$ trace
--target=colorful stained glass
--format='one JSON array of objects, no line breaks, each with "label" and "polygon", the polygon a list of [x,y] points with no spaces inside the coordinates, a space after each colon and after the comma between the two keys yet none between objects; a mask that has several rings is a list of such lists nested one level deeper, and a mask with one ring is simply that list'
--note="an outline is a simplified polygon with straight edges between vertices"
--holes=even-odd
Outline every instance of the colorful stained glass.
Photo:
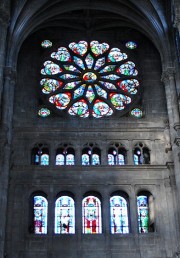
[{"label": "colorful stained glass", "polygon": [[135,64],[133,62],[129,61],[125,63],[120,66],[117,70],[118,73],[128,76],[137,76],[138,72],[135,68]]},{"label": "colorful stained glass", "polygon": [[105,67],[101,70],[100,70],[99,74],[100,73],[110,72],[115,70],[116,65],[109,65]]},{"label": "colorful stained glass", "polygon": [[128,92],[131,94],[136,94],[138,90],[139,83],[138,80],[132,79],[128,80],[124,80],[122,81],[117,83],[117,84],[123,91]]},{"label": "colorful stained glass", "polygon": [[71,97],[71,94],[69,93],[65,93],[67,94],[61,93],[63,94],[58,94],[50,97],[49,100],[51,103],[55,104],[58,109],[65,109],[68,105],[70,101]]},{"label": "colorful stained glass", "polygon": [[55,234],[75,234],[75,208],[74,201],[71,197],[67,196],[62,196],[56,200],[55,207],[55,226],[54,230]]},{"label": "colorful stained glass", "polygon": [[62,87],[63,83],[60,81],[59,81],[52,79],[44,78],[46,79],[42,79],[40,82],[41,85],[43,86],[42,91],[44,94],[48,94],[57,90],[57,89]]},{"label": "colorful stained glass", "polygon": [[92,82],[96,81],[97,77],[96,74],[91,72],[88,72],[83,75],[83,80],[86,82]]},{"label": "colorful stained glass", "polygon": [[139,233],[148,233],[149,229],[149,211],[148,202],[148,198],[149,197],[141,195],[143,196],[138,196],[137,199],[138,215],[138,221]]},{"label": "colorful stained glass", "polygon": [[65,158],[63,154],[57,154],[56,157],[56,165],[65,165]]},{"label": "colorful stained glass", "polygon": [[113,111],[109,106],[109,105],[102,101],[98,100],[97,99],[94,105],[92,113],[93,117],[99,118],[104,116],[108,116],[112,115]]},{"label": "colorful stained glass", "polygon": [[101,86],[95,85],[95,87],[96,91],[99,96],[104,98],[107,99],[107,92],[100,87]]},{"label": "colorful stained glass", "polygon": [[81,81],[76,81],[72,82],[66,83],[63,89],[72,89],[77,86],[80,82]]},{"label": "colorful stained glass", "polygon": [[132,50],[136,48],[137,48],[137,43],[133,41],[128,41],[125,45],[126,47]]},{"label": "colorful stained glass", "polygon": [[102,76],[101,78],[107,79],[110,80],[116,80],[120,78],[120,77],[114,74],[109,74],[111,75]]},{"label": "colorful stained glass", "polygon": [[89,70],[90,69],[91,69],[93,65],[94,61],[94,59],[89,53],[85,59],[85,62]]},{"label": "colorful stained glass", "polygon": [[90,165],[90,158],[88,154],[83,154],[82,157],[82,165]]},{"label": "colorful stained glass", "polygon": [[109,45],[106,43],[101,43],[101,44],[97,41],[93,41],[90,43],[91,51],[97,56],[98,56],[104,53],[109,49]]},{"label": "colorful stained glass", "polygon": [[113,84],[108,82],[100,81],[100,83],[108,89],[112,90],[116,90],[116,86]]},{"label": "colorful stained glass", "polygon": [[111,93],[113,94],[110,94],[111,101],[113,105],[117,110],[121,110],[125,109],[126,105],[131,103],[131,98],[127,96],[121,94],[117,94]]},{"label": "colorful stained glass", "polygon": [[42,108],[38,111],[38,115],[44,118],[45,117],[49,116],[51,112],[50,111],[48,108]]},{"label": "colorful stained glass", "polygon": [[71,61],[71,57],[69,51],[68,52],[67,48],[63,47],[59,47],[57,52],[53,52],[51,55],[52,58],[56,59],[61,62],[70,61]]},{"label": "colorful stained glass", "polygon": [[49,40],[44,40],[41,44],[42,47],[44,48],[48,48],[52,47],[52,42]]},{"label": "colorful stained glass", "polygon": [[85,56],[83,55],[87,52],[88,44],[86,41],[79,41],[79,43],[77,43],[73,42],[69,44],[69,48],[75,53],[73,54],[78,54],[82,56]]},{"label": "colorful stained glass", "polygon": [[59,66],[59,65],[56,64],[51,61],[46,61],[44,64],[45,68],[43,69],[41,69],[41,74],[46,75],[52,75],[57,74],[62,72],[62,70]]},{"label": "colorful stained glass", "polygon": [[71,65],[64,65],[64,68],[68,71],[70,71],[80,73],[80,72],[75,66]]},{"label": "colorful stained glass", "polygon": [[84,70],[85,68],[83,61],[79,58],[75,56],[73,58],[75,64],[80,67],[80,68]]},{"label": "colorful stained glass", "polygon": [[82,85],[75,90],[74,93],[74,99],[80,97],[84,94],[84,92],[86,85],[84,84]]},{"label": "colorful stained glass", "polygon": [[100,165],[100,158],[98,154],[93,154],[92,157],[92,165]]},{"label": "colorful stained glass", "polygon": [[138,118],[142,118],[143,114],[143,111],[139,108],[135,108],[131,110],[131,115]]},{"label": "colorful stained glass", "polygon": [[101,207],[101,203],[99,199],[97,197],[93,196],[89,196],[85,198],[84,197],[82,204],[82,217],[83,233],[86,234],[98,234],[102,233],[102,228]]},{"label": "colorful stained glass", "polygon": [[120,154],[118,154],[118,165],[125,165],[125,160],[124,155]]},{"label": "colorful stained glass", "polygon": [[127,57],[127,54],[121,52],[121,50],[117,48],[112,48],[109,53],[108,56],[108,62],[117,62],[127,59],[128,55]]},{"label": "colorful stained glass", "polygon": [[110,154],[108,154],[108,165],[115,165],[115,160],[114,155]]},{"label": "colorful stained glass", "polygon": [[94,70],[97,70],[102,67],[105,63],[105,57],[101,57],[103,58],[99,58],[96,62],[95,65]]},{"label": "colorful stained glass", "polygon": [[123,197],[119,196],[114,196],[110,198],[110,215],[111,233],[114,234],[120,234],[118,233],[124,234],[129,233],[129,228],[128,215],[127,202]]},{"label": "colorful stained glass", "polygon": [[85,118],[89,116],[89,113],[88,106],[85,100],[83,99],[73,104],[68,111],[70,115],[77,115],[81,117]]},{"label": "colorful stained glass", "polygon": [[135,165],[139,165],[139,160],[138,156],[134,154],[134,163]]},{"label": "colorful stained glass", "polygon": [[66,157],[66,165],[74,165],[75,163],[75,158],[73,154],[67,154]]},{"label": "colorful stained glass", "polygon": [[34,208],[33,206],[34,214],[34,233],[37,234],[47,234],[47,225],[48,207],[47,199],[42,196],[34,196]]},{"label": "colorful stained glass", "polygon": [[49,165],[49,155],[47,154],[42,154],[41,157],[41,165]]},{"label": "colorful stained glass", "polygon": [[[43,94],[49,94],[53,95],[46,99],[44,97],[44,101],[48,101],[54,105],[59,111],[68,108],[68,113],[75,116],[76,115],[83,118],[92,117],[98,118],[112,115],[115,109],[119,111],[126,109],[127,105],[135,101],[135,97],[132,98],[125,96],[131,94],[136,95],[139,90],[139,81],[130,77],[138,76],[138,72],[133,62],[129,61],[123,62],[127,57],[126,53],[121,52],[119,48],[110,48],[108,44],[104,42],[99,42],[94,40],[90,42],[89,47],[86,41],[73,42],[69,44],[68,48],[64,47],[60,47],[57,51],[51,54],[51,58],[56,59],[56,63],[48,60],[44,63],[44,67],[41,71],[41,74],[44,75],[40,82]],[[126,80],[120,79],[126,75]],[[122,92],[123,91],[127,94],[125,95]],[[54,95],[51,94],[55,91]]]}]

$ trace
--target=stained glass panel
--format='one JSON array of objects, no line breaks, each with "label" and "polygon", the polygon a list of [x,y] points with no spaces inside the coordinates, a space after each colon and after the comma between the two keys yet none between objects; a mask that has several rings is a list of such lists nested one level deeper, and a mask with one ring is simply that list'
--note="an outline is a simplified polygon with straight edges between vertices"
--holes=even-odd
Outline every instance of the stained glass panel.
[{"label": "stained glass panel", "polygon": [[82,215],[83,233],[86,234],[98,234],[102,233],[102,227],[101,208],[101,203],[99,199],[97,197],[93,196],[89,196],[85,198],[84,197],[82,204],[82,209],[83,213]]},{"label": "stained glass panel", "polygon": [[47,225],[48,207],[47,199],[42,196],[34,196],[34,209],[33,207],[34,213],[34,233],[37,234],[47,234]]},{"label": "stained glass panel", "polygon": [[49,165],[49,155],[47,154],[42,154],[41,157],[41,165]]},{"label": "stained glass panel", "polygon": [[88,154],[83,154],[82,157],[82,165],[90,165],[90,158]]},{"label": "stained glass panel", "polygon": [[63,154],[57,154],[56,157],[56,165],[64,165],[65,163],[65,158]]},{"label": "stained glass panel", "polygon": [[53,52],[51,55],[51,57],[61,62],[70,61],[71,61],[71,57],[69,51],[68,52],[67,48],[63,47],[59,47],[57,52]]},{"label": "stained glass panel", "polygon": [[131,110],[131,115],[138,118],[142,118],[143,114],[142,110],[138,108],[133,108],[135,109]]},{"label": "stained glass panel", "polygon": [[102,76],[101,78],[112,80],[116,80],[120,78],[120,77],[114,74],[109,74],[111,75]]},{"label": "stained glass panel", "polygon": [[88,69],[91,69],[93,65],[94,61],[94,59],[89,53],[85,59],[85,62],[87,66]]},{"label": "stained glass panel", "polygon": [[115,108],[119,110],[123,110],[126,106],[126,105],[131,103],[131,98],[127,96],[120,94],[110,94],[111,101]]},{"label": "stained glass panel", "polygon": [[71,197],[67,196],[62,196],[56,200],[55,207],[55,230],[54,228],[55,234],[74,234],[75,232],[75,208],[74,201]]},{"label": "stained glass panel", "polygon": [[75,90],[74,93],[74,98],[76,98],[81,97],[84,93],[84,92],[86,85],[84,84],[82,85]]},{"label": "stained glass panel", "polygon": [[84,100],[84,99],[81,100],[73,104],[68,111],[69,113],[69,114],[73,115],[77,115],[84,118],[89,116],[89,112],[87,103]]},{"label": "stained glass panel", "polygon": [[49,40],[44,40],[41,44],[42,47],[44,48],[48,48],[52,47],[52,42]]},{"label": "stained glass panel", "polygon": [[104,53],[109,49],[109,45],[107,43],[103,43],[101,44],[97,41],[93,41],[90,43],[91,51],[97,56],[98,56]]},{"label": "stained glass panel", "polygon": [[43,69],[41,69],[41,74],[46,75],[54,75],[62,72],[62,70],[59,66],[59,65],[56,64],[51,61],[46,61],[44,64],[45,68]]},{"label": "stained glass panel", "polygon": [[101,70],[100,70],[99,74],[100,73],[110,72],[115,70],[116,65],[109,65],[105,67]]},{"label": "stained glass panel", "polygon": [[88,44],[86,41],[79,41],[79,43],[77,43],[73,42],[69,44],[69,48],[75,53],[73,54],[77,54],[83,56],[85,56],[83,55],[87,52]]},{"label": "stained glass panel", "polygon": [[93,116],[97,118],[105,116],[109,116],[112,115],[113,111],[109,106],[109,105],[104,102],[103,102],[99,100],[97,100],[94,105],[92,113]]},{"label": "stained glass panel", "polygon": [[125,160],[124,155],[120,154],[118,154],[118,164],[121,165],[125,165]]},{"label": "stained glass panel", "polygon": [[115,160],[114,155],[110,154],[108,154],[108,165],[115,165]]},{"label": "stained glass panel", "polygon": [[100,165],[100,158],[98,154],[93,154],[92,157],[92,165]]},{"label": "stained glass panel", "polygon": [[96,88],[97,93],[99,96],[104,98],[107,99],[107,92],[100,87],[101,86],[95,85],[95,90]]},{"label": "stained glass panel", "polygon": [[129,233],[129,229],[128,216],[127,202],[123,197],[119,196],[114,196],[110,198],[110,210],[111,222],[110,220],[111,226],[111,233],[113,234],[117,234],[119,233],[124,234]]},{"label": "stained glass panel", "polygon": [[112,48],[109,53],[108,56],[108,62],[118,62],[124,60],[128,58],[127,54],[121,52],[121,50],[117,48]]},{"label": "stained glass panel", "polygon": [[128,92],[131,94],[136,94],[138,90],[139,83],[138,80],[132,79],[130,80],[124,80],[120,82],[117,83],[117,84],[123,91]]},{"label": "stained glass panel", "polygon": [[129,61],[125,63],[120,66],[117,70],[118,73],[128,76],[137,76],[138,72],[135,68],[135,64],[133,62]]},{"label": "stained glass panel", "polygon": [[38,115],[44,118],[45,117],[49,116],[51,112],[50,111],[50,110],[46,108],[42,108],[38,111]]},{"label": "stained glass panel", "polygon": [[66,165],[74,165],[75,163],[75,159],[73,154],[67,154],[66,157]]},{"label": "stained glass panel", "polygon": [[77,86],[80,82],[81,81],[78,81],[74,82],[76,81],[72,82],[66,83],[63,89],[72,89]]},{"label": "stained glass panel", "polygon": [[128,41],[125,45],[126,47],[132,50],[133,49],[137,48],[137,43],[133,41]]},{"label": "stained glass panel", "polygon": [[95,96],[94,89],[93,91],[92,86],[89,86],[87,92],[86,93],[86,97],[90,103],[94,100]]},{"label": "stained glass panel", "polygon": [[95,65],[94,70],[97,70],[102,67],[105,63],[105,57],[101,57],[103,58],[99,58],[96,62]]},{"label": "stained glass panel", "polygon": [[55,104],[58,109],[65,109],[69,103],[70,102],[71,94],[69,93],[65,93],[67,94],[58,94],[50,97],[49,100],[50,102]]},{"label": "stained glass panel", "polygon": [[48,94],[57,90],[57,89],[62,87],[63,83],[61,81],[53,80],[55,79],[50,79],[46,78],[48,79],[42,79],[40,82],[41,85],[43,86],[42,91],[44,94]]},{"label": "stained glass panel", "polygon": [[138,214],[138,221],[139,233],[148,233],[149,229],[149,212],[148,201],[148,197],[146,196],[138,196],[137,198]]}]

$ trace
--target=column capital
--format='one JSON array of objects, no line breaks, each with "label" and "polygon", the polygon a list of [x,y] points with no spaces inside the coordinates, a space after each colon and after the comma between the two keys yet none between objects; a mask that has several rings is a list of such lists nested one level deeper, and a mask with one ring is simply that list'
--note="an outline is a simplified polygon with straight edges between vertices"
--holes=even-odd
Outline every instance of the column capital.
[{"label": "column capital", "polygon": [[9,12],[7,12],[7,11],[4,7],[0,6],[0,23],[1,25],[8,26],[10,18]]},{"label": "column capital", "polygon": [[13,67],[7,66],[5,67],[4,68],[4,78],[6,78],[10,80],[12,82],[16,82],[17,73],[15,69]]},{"label": "column capital", "polygon": [[161,81],[165,83],[168,83],[170,79],[174,79],[175,75],[175,68],[173,67],[168,67],[167,69],[162,72]]}]

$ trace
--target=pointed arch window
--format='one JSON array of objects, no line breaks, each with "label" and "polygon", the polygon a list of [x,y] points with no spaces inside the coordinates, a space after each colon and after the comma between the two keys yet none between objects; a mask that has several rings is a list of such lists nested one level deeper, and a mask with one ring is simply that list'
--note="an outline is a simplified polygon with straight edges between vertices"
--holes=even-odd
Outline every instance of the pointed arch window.
[{"label": "pointed arch window", "polygon": [[56,165],[75,165],[75,153],[74,149],[71,144],[62,144],[62,146],[61,147],[57,149],[56,154]]},{"label": "pointed arch window", "polygon": [[49,165],[49,150],[47,146],[48,145],[42,144],[36,144],[34,148],[32,149],[31,156],[32,160],[32,164],[37,165]]},{"label": "pointed arch window", "polygon": [[88,144],[84,145],[84,147],[82,151],[82,165],[100,165],[101,163],[101,153],[100,149],[97,144],[89,143],[91,144]]},{"label": "pointed arch window", "polygon": [[141,192],[137,197],[137,203],[138,221],[138,229],[139,233],[143,233],[154,232],[154,199],[152,195],[148,192]]},{"label": "pointed arch window", "polygon": [[129,233],[129,226],[128,209],[128,205],[127,200],[123,197],[119,195],[113,195],[110,199],[110,219],[111,233],[113,234],[117,234],[119,233],[124,234]]},{"label": "pointed arch window", "polygon": [[34,195],[33,200],[33,232],[36,234],[47,234],[47,226],[48,208],[48,204],[47,200],[44,196],[38,195]]},{"label": "pointed arch window", "polygon": [[72,197],[71,197],[67,195],[63,195],[57,199],[55,203],[55,226],[54,230],[55,234],[74,234],[75,232],[75,203]]},{"label": "pointed arch window", "polygon": [[126,150],[122,144],[117,143],[113,143],[111,144],[110,145],[108,151],[108,165],[124,165],[126,164],[126,160],[127,154]]},{"label": "pointed arch window", "polygon": [[150,150],[144,145],[146,144],[140,143],[139,143],[135,145],[134,150],[133,159],[134,157],[134,163],[135,165],[146,164],[150,164]]},{"label": "pointed arch window", "polygon": [[102,223],[101,206],[101,202],[99,198],[93,195],[89,195],[83,199],[82,204],[82,217],[83,233],[86,234],[98,234],[102,233]]}]

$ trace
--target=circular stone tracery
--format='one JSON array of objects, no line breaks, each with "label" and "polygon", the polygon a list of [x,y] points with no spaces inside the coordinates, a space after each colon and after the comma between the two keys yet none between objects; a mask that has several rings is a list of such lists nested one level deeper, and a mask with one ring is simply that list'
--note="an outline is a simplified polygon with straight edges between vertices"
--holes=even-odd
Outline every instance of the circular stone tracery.
[{"label": "circular stone tracery", "polygon": [[69,114],[85,118],[91,116],[98,118],[112,115],[116,109],[119,113],[129,108],[133,103],[139,90],[139,81],[137,80],[138,72],[134,63],[128,59],[127,54],[122,52],[119,48],[110,48],[107,43],[100,43],[97,41],[91,41],[89,45],[86,41],[80,41],[79,43],[71,42],[68,47],[61,47],[51,54],[50,58],[45,62],[41,72],[42,78],[40,82],[42,93],[46,102],[51,103],[60,113],[63,110],[67,109]]}]

